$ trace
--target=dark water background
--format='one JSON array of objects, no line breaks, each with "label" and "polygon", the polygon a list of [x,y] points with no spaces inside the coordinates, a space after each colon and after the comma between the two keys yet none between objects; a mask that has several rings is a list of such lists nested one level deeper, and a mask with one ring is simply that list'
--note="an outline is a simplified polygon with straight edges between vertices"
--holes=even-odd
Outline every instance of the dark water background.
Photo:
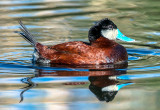
[{"label": "dark water background", "polygon": [[[159,110],[160,106],[160,59],[159,61],[160,53],[160,39],[159,41],[160,33],[160,0],[136,0],[132,1],[128,0],[1,0],[0,3],[0,78],[0,110],[79,110],[118,110]],[[63,42],[79,40],[84,41],[88,40],[87,36],[88,30],[94,23],[96,21],[107,17],[114,21],[122,32],[129,37],[134,38],[137,42],[128,43],[119,41],[117,41],[126,47],[129,55],[128,68],[124,69],[126,65],[116,66],[120,69],[113,69],[113,65],[101,66],[78,67],[56,66],[32,65],[31,61],[32,57],[33,49],[29,43],[28,43],[16,33],[13,32],[18,30],[19,25],[17,21],[20,17],[24,23],[31,31],[38,41],[44,44],[52,45]]]}]

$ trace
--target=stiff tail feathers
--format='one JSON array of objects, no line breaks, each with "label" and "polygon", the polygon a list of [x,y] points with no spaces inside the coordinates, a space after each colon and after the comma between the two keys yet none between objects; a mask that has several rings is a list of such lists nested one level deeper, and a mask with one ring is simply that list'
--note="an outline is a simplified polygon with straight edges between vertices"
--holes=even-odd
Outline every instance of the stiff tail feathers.
[{"label": "stiff tail feathers", "polygon": [[33,46],[35,47],[36,43],[37,43],[35,39],[34,38],[34,37],[29,31],[26,27],[22,22],[23,21],[19,20],[20,27],[19,27],[21,31],[19,34],[27,41]]}]

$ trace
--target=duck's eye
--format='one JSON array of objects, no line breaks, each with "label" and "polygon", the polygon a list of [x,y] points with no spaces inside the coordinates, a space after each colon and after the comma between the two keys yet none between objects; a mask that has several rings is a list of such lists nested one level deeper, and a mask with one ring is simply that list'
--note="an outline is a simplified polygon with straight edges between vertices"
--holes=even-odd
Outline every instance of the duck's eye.
[{"label": "duck's eye", "polygon": [[108,25],[108,29],[113,29],[113,26],[112,25]]}]

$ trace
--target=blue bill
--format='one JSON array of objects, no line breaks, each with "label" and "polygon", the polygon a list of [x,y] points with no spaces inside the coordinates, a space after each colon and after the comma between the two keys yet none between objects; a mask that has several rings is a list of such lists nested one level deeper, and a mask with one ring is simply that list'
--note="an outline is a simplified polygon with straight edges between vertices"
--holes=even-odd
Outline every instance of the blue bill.
[{"label": "blue bill", "polygon": [[135,40],[126,36],[121,33],[119,29],[117,29],[118,31],[117,37],[116,38],[120,40],[128,42],[132,42],[135,41]]}]

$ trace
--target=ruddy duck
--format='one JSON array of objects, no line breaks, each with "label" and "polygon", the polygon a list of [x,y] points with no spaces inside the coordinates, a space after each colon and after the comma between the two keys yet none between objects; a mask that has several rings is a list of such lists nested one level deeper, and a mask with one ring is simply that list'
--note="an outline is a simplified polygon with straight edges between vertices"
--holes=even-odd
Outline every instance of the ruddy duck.
[{"label": "ruddy duck", "polygon": [[78,41],[68,42],[51,46],[47,46],[40,43],[35,40],[33,35],[32,35],[21,21],[19,21],[20,26],[21,24],[20,30],[23,31],[19,33],[22,37],[30,43],[35,49],[35,51],[33,57],[33,62],[40,63],[61,64],[77,65],[90,64],[107,64],[111,63],[115,64],[125,62],[128,60],[128,55],[126,49],[121,45],[115,42],[116,38],[125,41],[134,41],[134,39],[129,38],[123,35],[112,21],[107,18],[106,18],[99,21],[93,26],[90,29],[88,34],[89,42],[89,43]]}]

